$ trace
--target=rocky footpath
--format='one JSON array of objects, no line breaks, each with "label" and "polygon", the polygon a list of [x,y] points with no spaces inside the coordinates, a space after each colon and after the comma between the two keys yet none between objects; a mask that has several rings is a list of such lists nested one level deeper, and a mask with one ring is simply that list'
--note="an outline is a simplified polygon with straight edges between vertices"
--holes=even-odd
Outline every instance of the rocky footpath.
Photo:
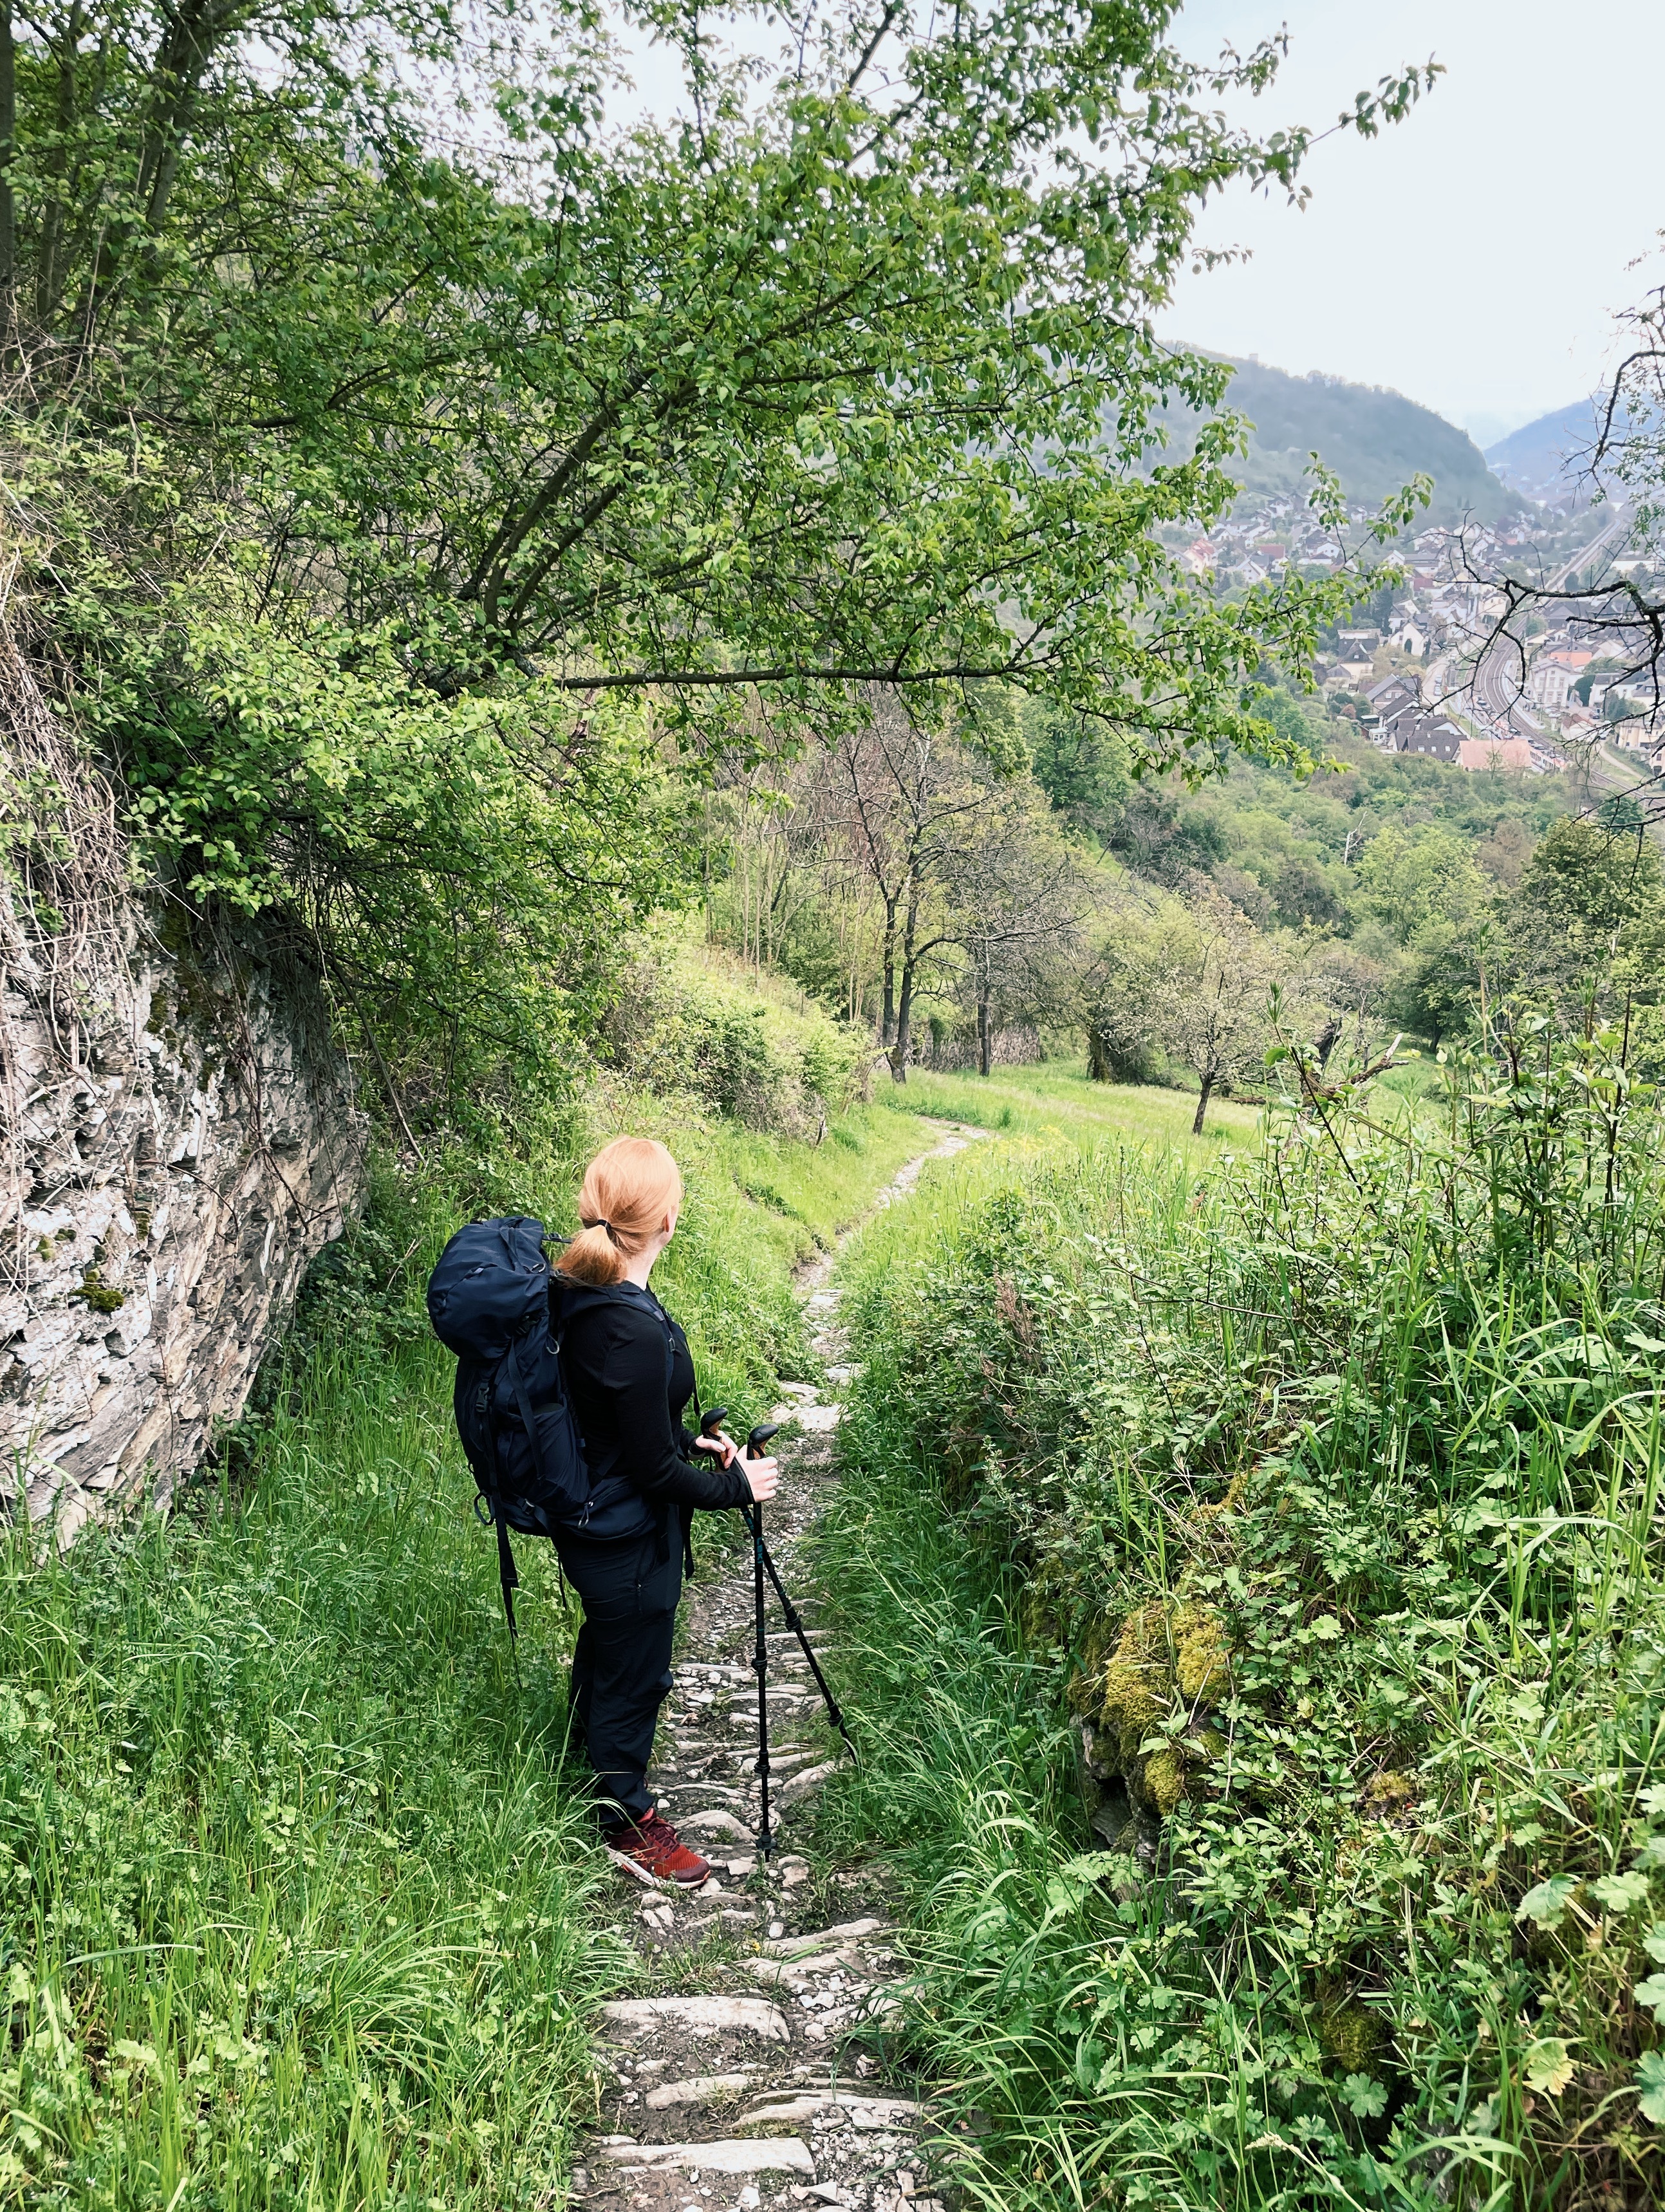
[{"label": "rocky footpath", "polygon": [[[850,2208],[850,2212],[940,2212],[932,2179],[942,2166],[921,2085],[887,2071],[884,2028],[906,1967],[893,1942],[882,1872],[823,1863],[807,1843],[805,1813],[843,1755],[803,1655],[770,1597],[768,1676],[775,1856],[757,1856],[757,1698],[752,1572],[750,1547],[706,1558],[685,1606],[674,1691],[662,1718],[653,1782],[660,1809],[718,1869],[700,1893],[641,1892],[633,1927],[644,1981],[604,2008],[603,2128],[587,2150],[574,2187],[589,2203],[646,2212],[750,2212],[767,2203]],[[781,1493],[766,1511],[766,1535],[786,1586],[804,1608],[812,1647],[826,1647],[797,1553],[832,1483],[837,1389],[854,1375],[824,1261],[804,1285],[828,1389],[796,1385],[771,1417],[783,1422]],[[960,1152],[977,1132],[939,1125],[940,1140],[880,1194],[881,1207],[906,1196],[927,1161]]]}]

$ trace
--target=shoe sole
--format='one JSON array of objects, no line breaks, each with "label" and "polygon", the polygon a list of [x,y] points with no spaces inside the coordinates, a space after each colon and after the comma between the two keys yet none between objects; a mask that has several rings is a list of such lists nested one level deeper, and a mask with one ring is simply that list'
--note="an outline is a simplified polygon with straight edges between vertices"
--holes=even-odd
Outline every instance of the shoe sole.
[{"label": "shoe sole", "polygon": [[607,1845],[607,1855],[614,1863],[646,1886],[673,1891],[693,1892],[702,1887],[710,1878],[710,1867],[696,1880],[682,1880],[673,1875],[657,1875],[630,1856]]}]

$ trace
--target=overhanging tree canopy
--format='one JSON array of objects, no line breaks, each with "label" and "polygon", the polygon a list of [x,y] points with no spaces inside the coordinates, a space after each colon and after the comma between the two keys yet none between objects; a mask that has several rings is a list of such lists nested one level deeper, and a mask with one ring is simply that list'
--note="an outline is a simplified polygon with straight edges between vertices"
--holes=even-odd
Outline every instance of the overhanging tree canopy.
[{"label": "overhanging tree canopy", "polygon": [[[429,681],[447,689],[532,654],[573,685],[770,686],[801,700],[812,685],[1013,676],[1139,726],[1159,746],[1244,735],[1220,696],[1266,649],[1298,649],[1314,614],[1310,595],[1279,586],[1226,611],[1185,587],[1154,541],[1162,522],[1209,517],[1228,496],[1229,422],[1184,463],[1136,473],[1155,406],[1219,400],[1220,367],[1162,349],[1150,334],[1206,193],[1240,176],[1292,188],[1307,134],[1256,137],[1225,124],[1212,102],[1273,78],[1276,46],[1199,70],[1164,41],[1173,9],[1153,0],[1008,0],[980,14],[859,6],[826,24],[807,14],[793,63],[758,100],[713,64],[696,18],[679,18],[696,114],[680,125],[609,135],[595,35],[563,16],[550,54],[516,53],[509,11],[463,25],[441,5],[90,7],[61,4],[13,22],[16,115],[0,266],[9,265],[21,361],[36,385],[74,362],[97,398],[167,439],[179,473],[229,471],[261,512],[275,598],[324,592],[363,622],[392,622]],[[413,92],[418,59],[461,72],[495,112],[495,154],[446,148],[434,102]],[[1360,106],[1357,123],[1401,110],[1424,80],[1413,73]]]}]

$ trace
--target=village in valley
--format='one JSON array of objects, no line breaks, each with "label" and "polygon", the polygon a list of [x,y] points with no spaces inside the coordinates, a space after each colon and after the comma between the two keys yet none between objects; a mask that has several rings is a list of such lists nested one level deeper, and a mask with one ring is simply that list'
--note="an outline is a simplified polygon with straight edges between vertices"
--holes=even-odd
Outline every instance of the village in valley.
[{"label": "village in valley", "polygon": [[[1398,549],[1405,579],[1328,635],[1315,669],[1328,705],[1385,753],[1421,755],[1472,772],[1502,769],[1542,775],[1577,769],[1599,783],[1634,785],[1665,775],[1665,712],[1645,641],[1616,626],[1608,588],[1650,582],[1647,562],[1627,552],[1631,526],[1624,507],[1593,504],[1571,489],[1555,500],[1533,500],[1492,525],[1461,522],[1424,528]],[[1346,556],[1346,544],[1293,494],[1240,502],[1229,520],[1181,550],[1183,564],[1226,592],[1251,590],[1291,564],[1308,576],[1331,572]],[[1505,584],[1509,580],[1540,587],[1530,613],[1515,617]],[[1362,535],[1371,517],[1364,506],[1349,505],[1348,525]]]}]

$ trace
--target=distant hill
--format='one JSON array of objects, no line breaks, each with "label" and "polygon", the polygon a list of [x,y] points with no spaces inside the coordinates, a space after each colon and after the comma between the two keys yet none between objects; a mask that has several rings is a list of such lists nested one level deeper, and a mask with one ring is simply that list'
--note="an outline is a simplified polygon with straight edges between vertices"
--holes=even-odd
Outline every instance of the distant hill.
[{"label": "distant hill", "polygon": [[1586,398],[1536,419],[1487,448],[1486,458],[1504,482],[1528,496],[1544,501],[1581,490],[1582,457],[1591,448],[1600,427],[1595,401]]},{"label": "distant hill", "polygon": [[1431,410],[1386,388],[1356,385],[1318,373],[1298,377],[1257,362],[1232,360],[1233,376],[1224,404],[1247,416],[1255,426],[1249,455],[1239,465],[1248,495],[1298,491],[1310,453],[1316,450],[1339,477],[1349,498],[1376,505],[1419,471],[1432,477],[1436,489],[1428,520],[1452,523],[1465,515],[1491,522],[1520,502],[1486,466],[1486,459],[1468,434]]}]

